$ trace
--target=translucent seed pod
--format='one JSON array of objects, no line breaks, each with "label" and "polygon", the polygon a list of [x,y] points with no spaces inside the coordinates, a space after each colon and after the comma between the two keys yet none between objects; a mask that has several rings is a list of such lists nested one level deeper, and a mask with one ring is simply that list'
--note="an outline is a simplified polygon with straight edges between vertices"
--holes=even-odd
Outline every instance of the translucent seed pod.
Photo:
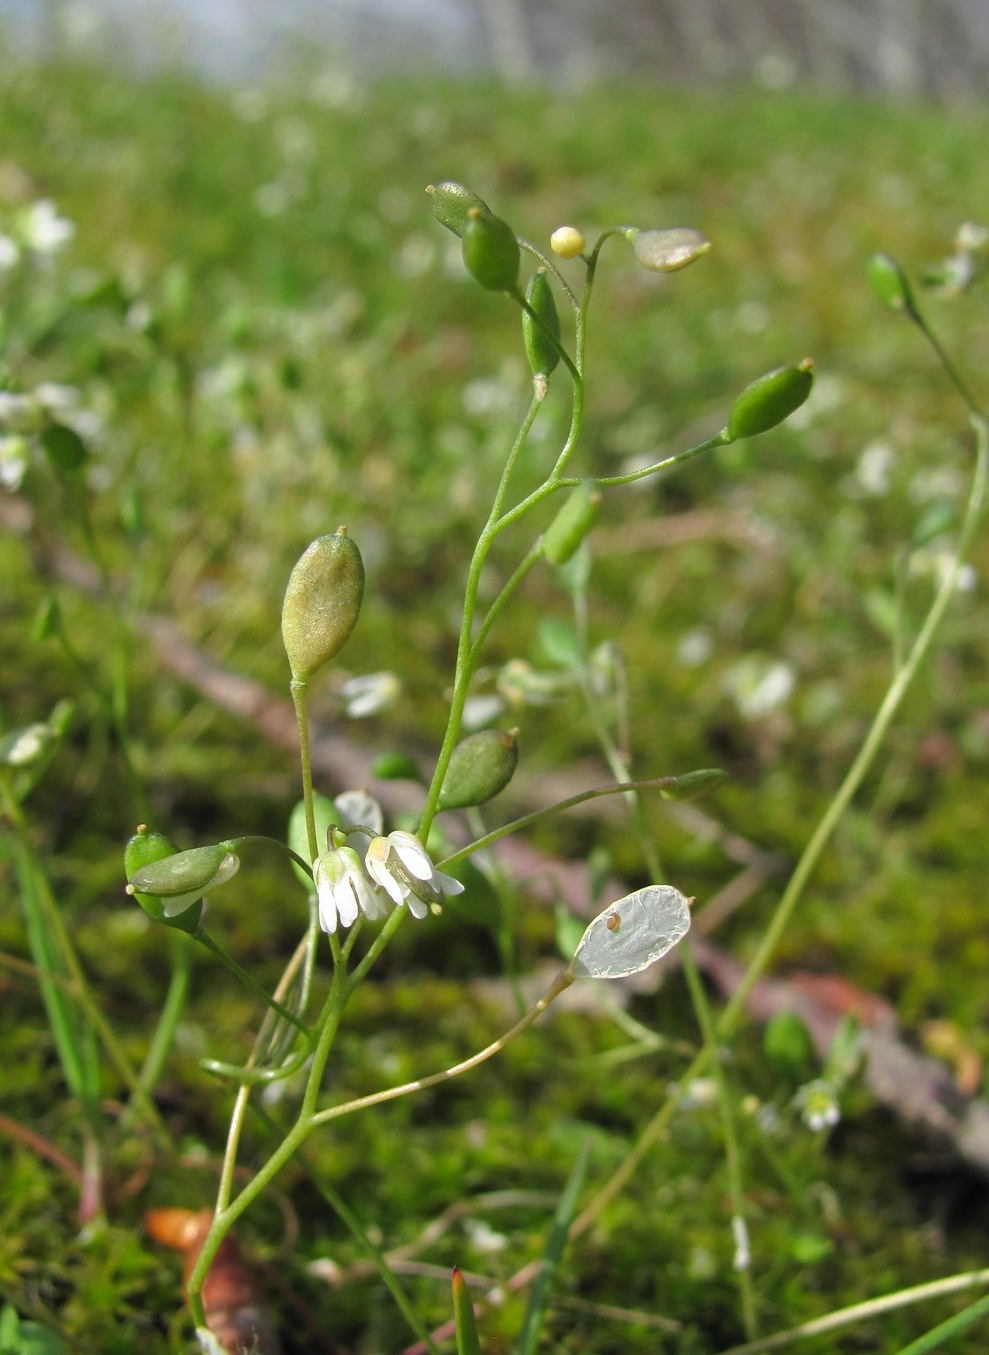
[{"label": "translucent seed pod", "polygon": [[690,926],[689,900],[679,891],[668,885],[650,885],[618,900],[595,918],[586,929],[569,966],[569,971],[574,977],[619,978],[639,972],[663,956],[685,936]]},{"label": "translucent seed pod", "polygon": [[435,218],[445,227],[458,236],[462,237],[469,221],[469,214],[472,209],[490,215],[490,210],[485,202],[477,195],[460,183],[453,181],[444,181],[439,184],[427,186],[426,192],[430,195],[432,208]]},{"label": "translucent seed pod", "polygon": [[546,558],[553,564],[559,566],[566,564],[575,553],[590,531],[599,510],[602,499],[600,491],[595,489],[592,481],[585,480],[576,486],[546,530],[543,540],[543,548]]},{"label": "translucent seed pod", "polygon": [[778,425],[806,401],[810,393],[813,382],[811,359],[805,359],[802,363],[773,370],[750,383],[737,398],[732,407],[726,432],[729,440],[733,441],[754,436]]},{"label": "translucent seed pod", "polygon": [[299,558],[290,575],[283,602],[281,624],[283,642],[294,681],[305,682],[343,647],[357,623],[363,595],[365,578],[362,557],[343,526],[336,533],[315,539]]},{"label": "translucent seed pod", "polygon": [[[530,278],[525,294],[531,308],[542,324],[526,311],[522,312],[522,325],[525,350],[534,377],[542,374],[545,378],[552,374],[559,362],[560,355],[558,346],[561,332],[560,321],[551,285],[544,269],[539,269]],[[557,340],[556,345],[551,341],[550,334]]]},{"label": "translucent seed pod", "polygon": [[625,233],[632,243],[635,260],[646,270],[659,272],[670,272],[682,269],[710,250],[712,244],[698,229],[686,227],[672,227],[674,228],[642,230],[630,227]]},{"label": "translucent seed pod", "polygon": [[443,783],[439,799],[440,809],[449,809],[479,806],[491,800],[507,786],[515,772],[518,760],[517,730],[501,731],[491,729],[470,735],[455,747]]},{"label": "translucent seed pod", "polygon": [[478,283],[488,291],[512,291],[516,288],[520,263],[520,250],[516,236],[507,222],[500,218],[472,207],[468,213],[468,221],[462,237],[462,252],[465,266]]}]

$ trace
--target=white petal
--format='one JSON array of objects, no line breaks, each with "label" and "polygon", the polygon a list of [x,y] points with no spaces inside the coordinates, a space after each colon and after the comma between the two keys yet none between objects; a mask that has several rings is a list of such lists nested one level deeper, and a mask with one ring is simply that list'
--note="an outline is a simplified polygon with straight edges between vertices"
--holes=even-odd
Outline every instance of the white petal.
[{"label": "white petal", "polygon": [[335,888],[333,893],[341,925],[348,928],[357,920],[360,909],[356,883],[349,870]]},{"label": "white petal", "polygon": [[389,835],[388,839],[405,867],[415,878],[428,882],[433,878],[434,870],[428,855],[419,840],[412,834],[397,829]]},{"label": "white petal", "polygon": [[413,894],[410,893],[405,901],[408,908],[413,917],[420,920],[426,917],[429,910],[426,903]]},{"label": "white petal", "polygon": [[458,895],[464,892],[465,886],[458,880],[434,868],[431,881],[444,895],[451,896]]},{"label": "white petal", "polygon": [[317,861],[317,893],[319,909],[319,921],[321,929],[328,933],[335,933],[337,926],[337,913],[332,882],[321,873]]}]

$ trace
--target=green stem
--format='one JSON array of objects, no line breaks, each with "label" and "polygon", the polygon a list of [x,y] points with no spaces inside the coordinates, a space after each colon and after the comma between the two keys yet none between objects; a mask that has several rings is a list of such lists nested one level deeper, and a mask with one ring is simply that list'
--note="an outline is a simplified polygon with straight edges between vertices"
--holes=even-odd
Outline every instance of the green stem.
[{"label": "green stem", "polygon": [[[716,1029],[719,1040],[726,1040],[735,1028],[749,993],[768,966],[779,939],[841,817],[874,761],[891,721],[930,646],[956,586],[959,572],[968,554],[984,510],[989,479],[989,426],[982,418],[973,418],[977,441],[977,459],[971,489],[953,563],[942,582],[903,667],[894,677],[856,758],[808,842],[759,947],[739,986],[720,1016]],[[574,1223],[575,1237],[587,1230],[633,1175],[650,1148],[661,1137],[687,1087],[708,1068],[712,1055],[710,1047],[705,1045],[679,1079],[677,1089],[668,1096],[625,1159]]]},{"label": "green stem", "polygon": [[476,1067],[504,1049],[508,1043],[523,1033],[561,993],[575,981],[573,974],[564,969],[556,978],[547,992],[515,1025],[488,1046],[468,1058],[437,1073],[358,1098],[315,1114],[312,1120],[313,1126],[321,1125],[363,1109],[380,1104],[447,1082]]},{"label": "green stem", "polygon": [[530,813],[499,827],[443,858],[436,864],[445,870],[504,837],[522,830],[546,818],[594,799],[641,790],[670,788],[676,785],[676,777],[667,776],[606,785],[590,789]]},{"label": "green stem", "polygon": [[190,936],[206,948],[260,1000],[268,1007],[308,1037],[311,1031],[298,1017],[282,1004],[276,1000],[227,952],[212,938],[200,924]]}]

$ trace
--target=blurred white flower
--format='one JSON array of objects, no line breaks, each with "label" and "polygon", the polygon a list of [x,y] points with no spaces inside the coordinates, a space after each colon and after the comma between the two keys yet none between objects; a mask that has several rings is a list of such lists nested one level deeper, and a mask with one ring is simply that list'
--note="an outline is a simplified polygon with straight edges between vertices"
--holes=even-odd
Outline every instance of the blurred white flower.
[{"label": "blurred white flower", "polygon": [[805,1124],[815,1133],[832,1127],[840,1121],[841,1116],[836,1092],[832,1084],[824,1079],[817,1079],[799,1089],[795,1098],[795,1103]]},{"label": "blurred white flower", "polygon": [[763,718],[788,700],[795,687],[795,672],[791,665],[783,661],[769,659],[760,655],[746,655],[724,673],[722,683],[734,700],[739,712],[746,720],[753,721]]},{"label": "blurred white flower", "polygon": [[19,436],[0,436],[0,486],[11,492],[15,492],[20,488],[27,466],[28,443]]},{"label": "blurred white flower", "polygon": [[54,254],[75,235],[75,224],[67,218],[59,216],[54,203],[49,199],[39,199],[28,207],[22,214],[20,220],[20,231],[24,244],[38,254]]},{"label": "blurred white flower", "polygon": [[465,729],[472,732],[485,728],[496,720],[505,709],[505,701],[497,694],[481,694],[468,697],[465,703],[462,722]]},{"label": "blurred white flower", "polygon": [[380,672],[352,677],[343,683],[341,690],[347,716],[353,719],[366,718],[394,704],[401,692],[400,680],[392,671]]},{"label": "blurred white flower", "polygon": [[368,875],[398,905],[405,903],[414,917],[421,919],[427,915],[427,903],[439,903],[443,897],[463,893],[464,885],[436,869],[422,844],[413,834],[397,829],[386,837],[378,836],[368,846],[365,863]]},{"label": "blurred white flower", "polygon": [[15,266],[19,258],[20,252],[16,243],[10,236],[0,233],[0,271],[5,271]]}]

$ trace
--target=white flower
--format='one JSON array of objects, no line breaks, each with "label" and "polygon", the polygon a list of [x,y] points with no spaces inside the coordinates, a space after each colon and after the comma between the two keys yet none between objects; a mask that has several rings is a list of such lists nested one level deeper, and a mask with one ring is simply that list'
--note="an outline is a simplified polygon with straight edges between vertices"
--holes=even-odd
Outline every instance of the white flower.
[{"label": "white flower", "polygon": [[396,675],[389,670],[350,678],[341,686],[341,694],[345,702],[346,715],[351,719],[366,718],[394,704],[401,693],[401,685]]},{"label": "white flower", "polygon": [[460,894],[465,888],[460,882],[435,869],[421,841],[410,833],[396,829],[386,837],[379,836],[373,839],[367,849],[365,864],[368,875],[398,905],[406,903],[413,916],[420,919],[427,915],[427,903],[439,903],[443,897]]},{"label": "white flower", "polygon": [[75,224],[66,218],[59,216],[53,202],[48,199],[40,199],[32,204],[22,215],[21,228],[24,240],[31,249],[40,254],[53,254],[75,235]]},{"label": "white flower", "polygon": [[15,267],[19,257],[19,250],[15,241],[8,235],[0,233],[0,271],[5,271]]},{"label": "white flower", "polygon": [[835,1088],[826,1079],[821,1078],[813,1081],[800,1088],[794,1099],[805,1125],[816,1133],[832,1127],[840,1121],[841,1115]]},{"label": "white flower", "polygon": [[360,855],[351,847],[330,847],[315,861],[314,876],[317,892],[320,926],[327,933],[336,933],[338,922],[343,927],[351,927],[362,911],[371,921],[383,917],[387,911],[387,904],[383,896],[366,878]]}]

